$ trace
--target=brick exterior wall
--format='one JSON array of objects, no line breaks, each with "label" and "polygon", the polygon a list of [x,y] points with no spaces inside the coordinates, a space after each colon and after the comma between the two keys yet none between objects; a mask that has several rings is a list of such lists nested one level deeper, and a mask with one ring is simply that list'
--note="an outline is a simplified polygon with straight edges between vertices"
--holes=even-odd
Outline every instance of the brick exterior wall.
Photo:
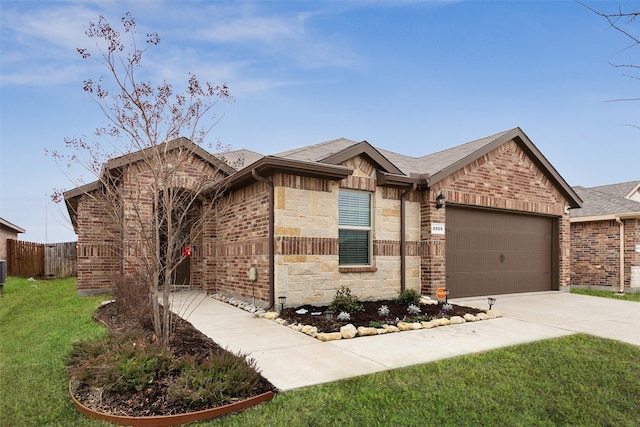
[{"label": "brick exterior wall", "polygon": [[[151,170],[159,170],[164,167],[175,167],[177,170],[172,187],[198,191],[204,185],[220,179],[219,170],[193,154],[187,156],[169,153],[157,166],[151,162],[139,162],[125,166],[118,190],[111,193],[109,197],[121,197],[123,208],[116,213],[112,202],[103,203],[99,190],[79,197],[77,216],[78,250],[78,277],[77,286],[79,295],[110,291],[114,284],[126,277],[135,278],[136,271],[142,264],[145,257],[149,256],[152,252],[147,241],[149,236],[153,236],[153,185],[155,179]],[[202,239],[199,237],[190,242],[194,248],[193,255],[190,259],[190,282],[192,286],[202,286],[204,264]]]},{"label": "brick exterior wall", "polygon": [[432,223],[445,223],[446,213],[446,208],[444,207],[437,209],[435,199],[440,192],[431,191],[422,193],[422,199],[420,205],[420,243],[419,250],[421,261],[421,293],[425,295],[435,295],[437,288],[446,286],[446,235],[442,234],[431,234],[431,227]]},{"label": "brick exterior wall", "polygon": [[[558,219],[559,239],[559,265],[558,278],[559,286],[568,285],[570,280],[570,236],[569,215],[564,213],[564,207],[568,202],[514,141],[509,141],[460,169],[434,185],[429,193],[425,194],[421,207],[422,292],[426,294],[434,294],[437,287],[446,285],[446,239],[444,235],[430,236],[431,223],[445,223],[446,218],[446,204],[463,206],[493,208],[511,211],[548,215]],[[435,209],[435,197],[441,193],[445,195],[446,203],[443,209]]]},{"label": "brick exterior wall", "polygon": [[[586,286],[607,286],[615,290],[619,289],[620,283],[620,226],[614,219],[597,221],[575,222],[571,224],[572,260],[571,285]],[[631,279],[632,267],[640,267],[640,254],[635,248],[640,241],[640,219],[625,219],[624,224],[624,285],[627,289],[632,286]]]},{"label": "brick exterior wall", "polygon": [[83,295],[110,291],[115,283],[121,279],[121,259],[120,229],[106,206],[103,198],[100,193],[94,193],[82,196],[78,204],[77,217],[77,232],[78,236],[77,251],[77,289],[79,294]]},{"label": "brick exterior wall", "polygon": [[[246,300],[255,300],[255,302],[265,306],[269,304],[269,242],[268,238],[269,218],[269,189],[265,183],[259,182],[232,192],[224,198],[216,221],[211,223],[204,234],[205,256],[204,270],[205,286],[207,291],[240,297]],[[257,281],[253,282],[249,280],[249,271],[251,267],[257,268]]]}]

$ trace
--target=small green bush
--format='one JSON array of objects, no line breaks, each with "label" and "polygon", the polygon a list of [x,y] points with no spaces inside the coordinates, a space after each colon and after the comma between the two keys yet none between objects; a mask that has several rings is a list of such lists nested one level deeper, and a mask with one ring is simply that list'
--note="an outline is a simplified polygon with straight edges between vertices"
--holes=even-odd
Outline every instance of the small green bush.
[{"label": "small green bush", "polygon": [[70,374],[78,380],[94,387],[105,388],[118,392],[127,391],[139,391],[155,380],[171,371],[172,367],[172,358],[170,352],[163,346],[125,335],[111,335],[103,339],[75,343],[68,360]]},{"label": "small green bush", "polygon": [[418,305],[421,297],[419,293],[412,289],[408,289],[403,291],[400,291],[398,296],[395,301],[402,305],[412,305],[410,304]]},{"label": "small green bush", "polygon": [[329,309],[337,313],[345,312],[351,314],[363,311],[364,309],[363,305],[359,303],[356,297],[351,295],[351,291],[348,287],[342,286],[342,288],[336,291],[336,295],[330,305],[329,304]]},{"label": "small green bush", "polygon": [[181,367],[179,375],[169,387],[168,394],[175,404],[184,405],[195,403],[209,405],[222,401],[232,402],[240,396],[248,396],[260,382],[261,376],[256,368],[255,361],[242,354],[236,356],[231,353],[224,352],[220,354],[213,354],[199,362],[191,356],[184,356],[180,363]]}]

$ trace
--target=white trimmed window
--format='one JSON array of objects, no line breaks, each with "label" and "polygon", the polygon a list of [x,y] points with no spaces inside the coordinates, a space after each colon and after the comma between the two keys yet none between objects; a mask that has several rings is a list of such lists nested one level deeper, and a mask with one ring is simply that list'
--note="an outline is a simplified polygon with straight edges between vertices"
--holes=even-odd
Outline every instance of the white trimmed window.
[{"label": "white trimmed window", "polygon": [[362,265],[367,266],[371,264],[371,250],[372,246],[371,241],[372,236],[371,229],[371,193],[366,192],[341,189],[339,193],[339,265],[344,266],[360,266]]}]

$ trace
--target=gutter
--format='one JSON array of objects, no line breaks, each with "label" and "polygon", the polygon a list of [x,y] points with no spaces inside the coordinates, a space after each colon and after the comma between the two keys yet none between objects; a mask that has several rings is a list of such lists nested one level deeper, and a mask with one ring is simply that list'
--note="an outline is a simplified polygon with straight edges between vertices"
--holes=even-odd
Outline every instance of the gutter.
[{"label": "gutter", "polygon": [[406,207],[405,209],[406,196],[411,192],[417,190],[417,183],[413,183],[412,188],[407,190],[402,193],[400,198],[401,202],[400,210],[401,228],[401,244],[400,248],[401,270],[401,285],[400,289],[402,293],[406,290],[406,220],[405,215]]},{"label": "gutter", "polygon": [[620,216],[616,216],[615,219],[618,224],[619,224],[620,228],[620,240],[619,251],[620,267],[619,265],[620,273],[620,284],[619,293],[624,295],[624,245],[625,237],[624,226],[624,222],[620,218]]},{"label": "gutter", "polygon": [[266,183],[269,189],[268,201],[269,205],[268,241],[269,241],[268,251],[269,265],[269,307],[266,309],[269,310],[275,306],[274,259],[274,216],[275,218],[274,209],[274,186],[273,182],[258,174],[255,167],[251,171],[251,175],[258,181]]}]

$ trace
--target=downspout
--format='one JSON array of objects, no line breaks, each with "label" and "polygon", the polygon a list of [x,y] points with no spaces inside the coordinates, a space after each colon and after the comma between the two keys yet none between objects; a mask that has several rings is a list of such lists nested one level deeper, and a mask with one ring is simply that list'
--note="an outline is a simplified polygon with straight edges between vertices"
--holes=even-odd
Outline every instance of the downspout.
[{"label": "downspout", "polygon": [[269,305],[268,310],[275,306],[274,265],[274,216],[275,218],[274,209],[274,187],[273,182],[259,175],[254,167],[251,172],[253,177],[257,180],[266,183],[269,189],[269,202],[268,238],[269,244],[268,249],[269,267]]},{"label": "downspout", "polygon": [[417,189],[417,184],[413,182],[412,188],[402,193],[401,196],[400,217],[401,221],[401,244],[400,248],[401,268],[401,284],[400,291],[403,292],[406,290],[406,222],[405,215],[406,207],[405,209],[406,196],[409,193]]},{"label": "downspout", "polygon": [[619,293],[622,294],[624,293],[624,242],[625,238],[624,227],[624,223],[618,216],[614,218],[620,227],[620,245],[619,249],[620,267],[620,284]]}]

